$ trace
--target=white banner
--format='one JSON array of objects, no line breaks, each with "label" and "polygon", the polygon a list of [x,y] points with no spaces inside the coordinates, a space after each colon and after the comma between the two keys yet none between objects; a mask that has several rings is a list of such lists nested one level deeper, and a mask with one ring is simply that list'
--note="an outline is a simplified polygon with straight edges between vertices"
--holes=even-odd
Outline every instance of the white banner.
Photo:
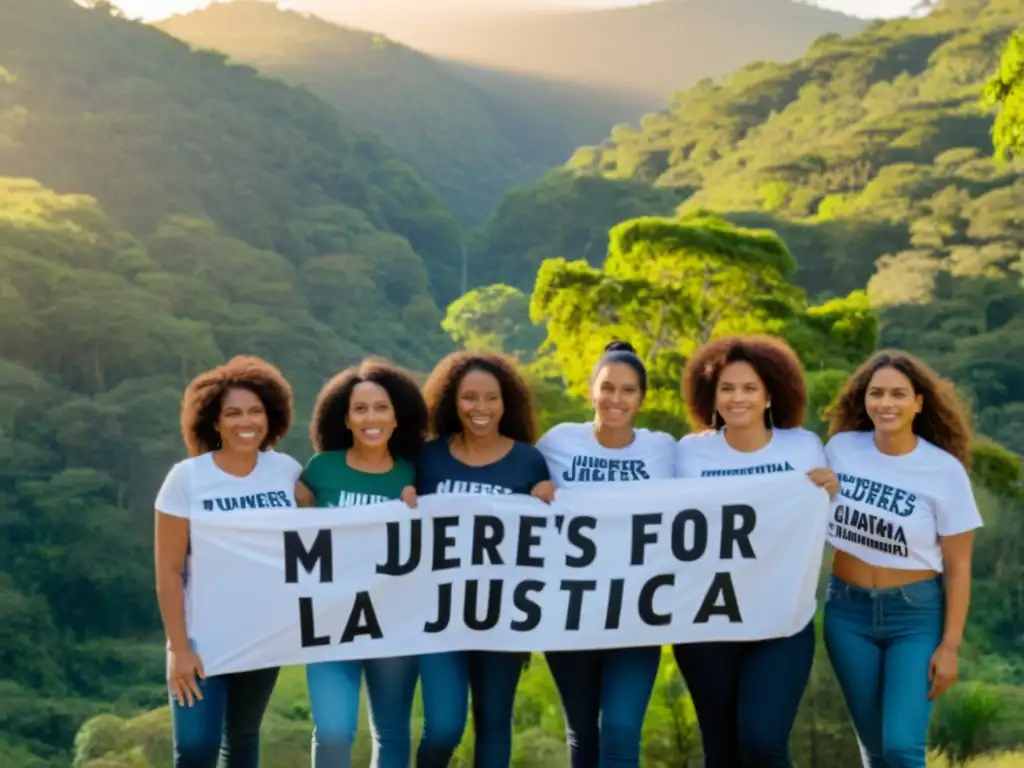
[{"label": "white banner", "polygon": [[680,479],[563,490],[552,505],[522,496],[432,495],[421,497],[417,510],[395,502],[352,508],[241,511],[193,518],[189,629],[208,675],[329,660],[409,655],[450,650],[543,651],[781,637],[800,631],[813,616],[829,511],[828,494],[797,473],[766,478]]}]

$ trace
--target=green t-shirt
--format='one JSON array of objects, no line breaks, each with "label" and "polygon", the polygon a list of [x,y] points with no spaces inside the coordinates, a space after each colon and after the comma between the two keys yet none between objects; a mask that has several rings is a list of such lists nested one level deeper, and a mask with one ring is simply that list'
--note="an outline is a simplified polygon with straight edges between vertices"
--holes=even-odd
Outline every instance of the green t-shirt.
[{"label": "green t-shirt", "polygon": [[415,484],[414,468],[409,462],[396,458],[392,469],[386,473],[368,473],[353,468],[347,464],[347,450],[321,452],[315,455],[308,462],[301,479],[313,493],[319,507],[352,507],[384,502],[399,498],[404,487]]}]

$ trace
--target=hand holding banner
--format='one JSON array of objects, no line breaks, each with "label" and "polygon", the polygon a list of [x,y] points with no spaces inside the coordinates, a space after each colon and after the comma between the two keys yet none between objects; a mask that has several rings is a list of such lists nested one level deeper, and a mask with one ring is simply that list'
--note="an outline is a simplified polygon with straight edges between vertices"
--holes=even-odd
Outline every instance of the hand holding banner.
[{"label": "hand holding banner", "polygon": [[208,675],[331,660],[412,655],[451,650],[545,651],[781,637],[801,630],[813,616],[829,510],[828,494],[797,473],[766,478],[678,479],[562,491],[550,506],[531,497],[457,494],[421,496],[417,510],[397,501],[355,508],[267,510],[203,516],[192,520],[192,579],[188,587],[189,628]]}]

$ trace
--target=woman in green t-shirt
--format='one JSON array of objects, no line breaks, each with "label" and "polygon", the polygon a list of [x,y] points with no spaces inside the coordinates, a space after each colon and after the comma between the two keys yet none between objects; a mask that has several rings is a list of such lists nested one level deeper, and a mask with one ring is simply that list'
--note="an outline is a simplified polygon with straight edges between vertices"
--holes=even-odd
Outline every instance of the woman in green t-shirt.
[{"label": "woman in green t-shirt", "polygon": [[[349,507],[385,502],[400,498],[415,505],[415,473],[413,464],[426,435],[427,411],[422,394],[414,379],[402,369],[378,360],[368,360],[335,376],[322,389],[315,405],[310,432],[315,452],[301,478],[309,493],[304,502],[320,507]],[[307,665],[307,678],[313,718],[312,768],[349,768],[357,728],[361,678],[365,672],[373,740],[373,765],[377,768],[408,768],[411,749],[411,714],[418,671],[418,657],[408,657],[322,662]]]}]

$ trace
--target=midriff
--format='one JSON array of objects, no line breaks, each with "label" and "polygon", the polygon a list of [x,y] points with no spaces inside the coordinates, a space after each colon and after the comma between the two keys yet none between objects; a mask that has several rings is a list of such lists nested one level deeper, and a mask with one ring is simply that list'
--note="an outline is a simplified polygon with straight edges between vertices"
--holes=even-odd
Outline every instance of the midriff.
[{"label": "midriff", "polygon": [[854,586],[866,589],[889,589],[932,579],[939,575],[937,571],[926,569],[916,570],[887,568],[870,565],[852,555],[836,549],[832,565],[832,573],[840,579]]}]

